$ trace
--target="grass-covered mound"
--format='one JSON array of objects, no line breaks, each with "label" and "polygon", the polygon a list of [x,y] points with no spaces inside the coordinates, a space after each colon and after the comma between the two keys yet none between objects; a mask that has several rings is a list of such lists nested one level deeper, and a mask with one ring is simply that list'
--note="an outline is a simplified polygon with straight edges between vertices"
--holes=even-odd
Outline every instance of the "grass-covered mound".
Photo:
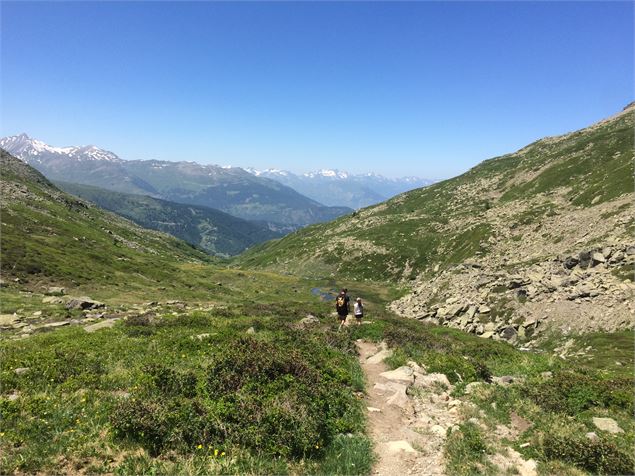
[{"label": "grass-covered mound", "polygon": [[[172,308],[122,321],[110,329],[87,334],[81,327],[67,328],[17,341],[1,341],[0,377],[3,430],[0,434],[0,474],[19,472],[160,473],[188,472],[198,474],[316,472],[355,474],[367,472],[372,461],[371,446],[364,434],[364,412],[358,395],[364,384],[351,335],[332,331],[336,324],[325,317],[325,304],[261,305],[252,310],[238,306],[222,310],[173,313]],[[299,309],[321,315],[322,323],[311,326],[299,325]]]}]

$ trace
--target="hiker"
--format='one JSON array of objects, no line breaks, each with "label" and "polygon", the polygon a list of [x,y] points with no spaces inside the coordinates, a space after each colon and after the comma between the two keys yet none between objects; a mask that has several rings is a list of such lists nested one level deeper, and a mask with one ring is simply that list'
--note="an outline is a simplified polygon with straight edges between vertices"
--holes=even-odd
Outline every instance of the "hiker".
[{"label": "hiker", "polygon": [[347,295],[347,289],[342,289],[336,299],[336,309],[340,323],[338,331],[342,328],[347,318],[349,311],[349,305],[350,299]]},{"label": "hiker", "polygon": [[357,325],[361,325],[363,316],[363,306],[361,297],[357,297],[354,306],[354,314],[357,324]]}]

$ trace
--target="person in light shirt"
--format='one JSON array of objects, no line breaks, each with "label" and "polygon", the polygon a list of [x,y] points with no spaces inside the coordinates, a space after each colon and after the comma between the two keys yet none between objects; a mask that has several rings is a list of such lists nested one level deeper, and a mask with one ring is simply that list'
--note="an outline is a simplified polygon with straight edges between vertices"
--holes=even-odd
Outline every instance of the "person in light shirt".
[{"label": "person in light shirt", "polygon": [[354,306],[354,314],[357,324],[357,325],[361,325],[363,316],[363,306],[361,297],[357,297]]}]

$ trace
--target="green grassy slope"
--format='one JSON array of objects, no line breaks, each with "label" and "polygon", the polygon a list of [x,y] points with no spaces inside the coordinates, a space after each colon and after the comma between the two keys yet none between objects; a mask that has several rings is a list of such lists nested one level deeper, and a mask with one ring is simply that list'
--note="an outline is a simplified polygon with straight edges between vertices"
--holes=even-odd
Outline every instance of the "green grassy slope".
[{"label": "green grassy slope", "polygon": [[[542,139],[514,153],[485,161],[462,175],[427,187],[403,194],[384,203],[338,219],[330,223],[308,227],[284,238],[255,247],[239,257],[236,262],[241,266],[271,269],[300,274],[324,275],[335,274],[352,278],[397,280],[411,278],[438,265],[442,268],[490,253],[491,243],[505,234],[512,227],[519,227],[523,234],[517,239],[556,242],[563,236],[542,236],[536,225],[544,218],[560,214],[573,216],[590,207],[609,206],[617,199],[633,192],[633,142],[634,110],[632,105],[619,114],[585,129],[563,136]],[[560,231],[562,235],[572,234],[570,229]],[[583,231],[584,223],[580,223],[578,229]]]},{"label": "green grassy slope", "polygon": [[1,254],[1,268],[3,279],[16,278],[23,280],[62,283],[76,286],[90,284],[126,288],[142,281],[151,286],[161,281],[186,284],[187,278],[182,274],[183,263],[203,263],[212,260],[209,256],[187,244],[168,235],[143,229],[117,216],[60,191],[35,170],[1,150],[0,154],[2,203]]},{"label": "green grassy slope", "polygon": [[282,233],[271,230],[265,223],[246,221],[212,208],[171,202],[147,196],[120,193],[96,187],[65,182],[55,182],[62,190],[90,201],[105,209],[129,219],[143,227],[168,233],[187,242],[195,245],[212,254],[223,256],[235,255],[255,244],[282,236]]}]

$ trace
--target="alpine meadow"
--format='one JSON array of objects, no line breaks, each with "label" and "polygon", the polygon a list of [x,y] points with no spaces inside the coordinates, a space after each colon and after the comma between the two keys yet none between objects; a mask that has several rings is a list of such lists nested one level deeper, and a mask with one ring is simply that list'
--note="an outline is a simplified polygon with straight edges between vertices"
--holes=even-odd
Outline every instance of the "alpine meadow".
[{"label": "alpine meadow", "polygon": [[[635,102],[619,86],[634,70],[620,39],[632,37],[632,4],[579,2],[521,4],[518,15],[508,3],[414,2],[316,2],[72,3],[7,2],[3,7],[3,120],[0,163],[0,475],[279,475],[566,476],[635,474]],[[118,153],[95,146],[52,146],[95,139]],[[619,108],[590,119],[579,111],[603,111],[619,99]],[[563,33],[555,34],[548,12],[553,12]],[[572,111],[583,92],[594,99]],[[550,107],[532,107],[538,96]]]}]

